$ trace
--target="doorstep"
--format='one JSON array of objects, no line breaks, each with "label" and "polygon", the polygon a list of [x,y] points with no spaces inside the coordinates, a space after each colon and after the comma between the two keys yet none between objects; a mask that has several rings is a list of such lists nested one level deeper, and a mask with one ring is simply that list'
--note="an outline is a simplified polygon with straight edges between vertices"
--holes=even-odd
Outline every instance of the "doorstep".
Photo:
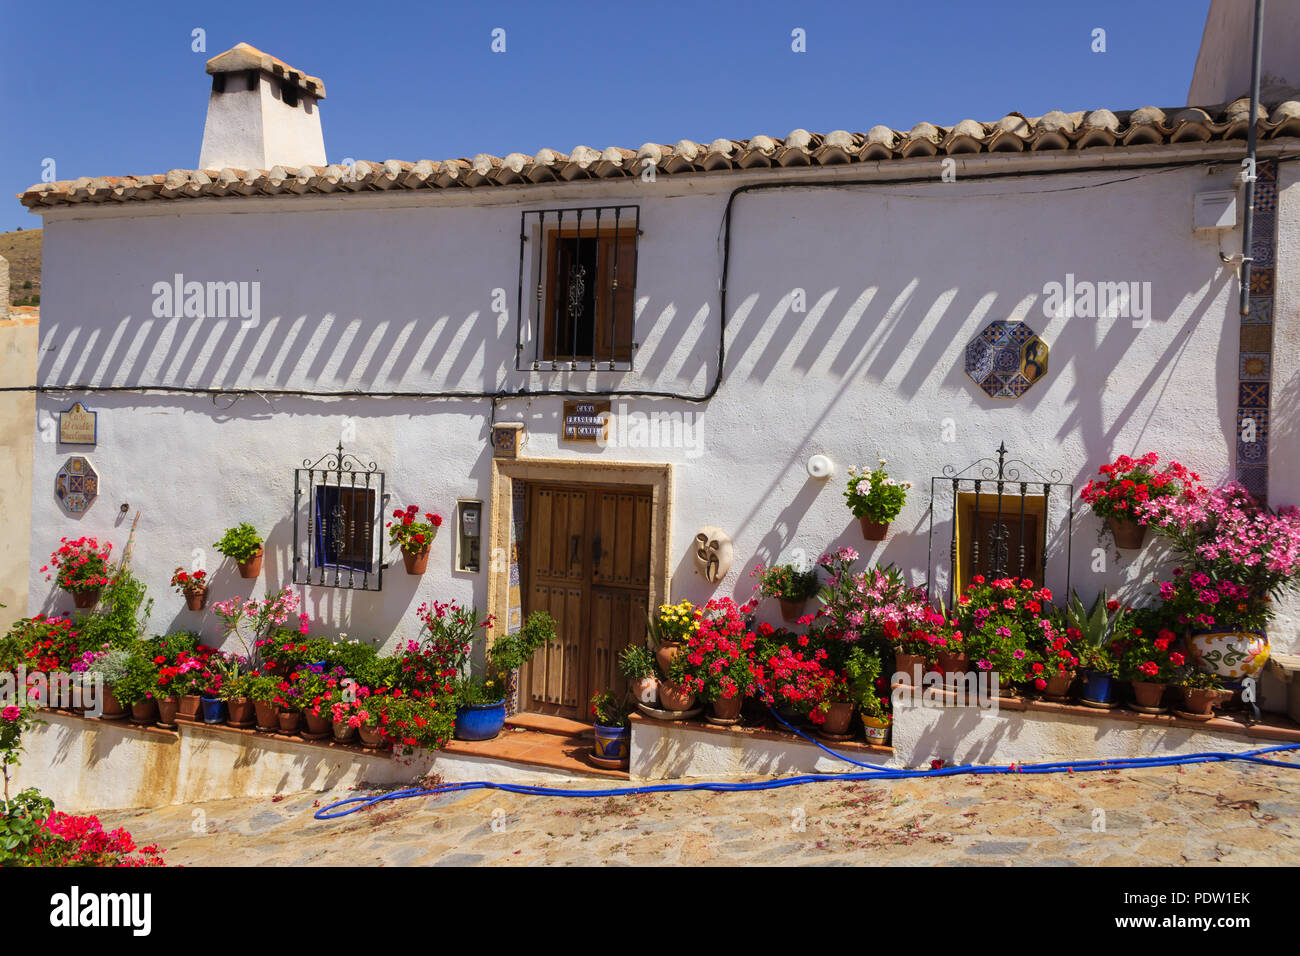
[{"label": "doorstep", "polygon": [[455,766],[455,779],[477,779],[464,774],[487,769],[530,768],[529,776],[545,780],[555,778],[629,780],[628,771],[601,768],[589,762],[592,743],[592,726],[564,719],[533,714],[520,714],[508,719],[506,728],[494,739],[483,741],[451,740],[439,751],[434,770],[450,781],[449,771]]}]

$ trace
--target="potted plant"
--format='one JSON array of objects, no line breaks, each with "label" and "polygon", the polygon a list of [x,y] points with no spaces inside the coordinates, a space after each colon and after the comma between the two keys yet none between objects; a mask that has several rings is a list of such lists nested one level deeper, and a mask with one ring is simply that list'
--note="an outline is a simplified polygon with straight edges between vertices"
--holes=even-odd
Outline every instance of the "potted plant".
[{"label": "potted plant", "polygon": [[418,521],[419,508],[415,505],[410,505],[404,510],[395,510],[392,514],[394,520],[387,522],[390,544],[401,551],[407,573],[413,575],[425,574],[429,553],[434,537],[443,520],[438,513],[426,513],[424,522]]},{"label": "potted plant", "polygon": [[675,605],[661,605],[658,610],[647,617],[647,633],[660,671],[666,675],[670,672],[673,660],[681,651],[688,639],[697,629],[702,610],[686,599]]},{"label": "potted plant", "polygon": [[99,692],[100,720],[122,720],[128,715],[115,694],[115,687],[126,679],[130,652],[124,648],[111,648],[106,645],[104,650],[87,652],[78,663],[83,676],[83,681],[97,685]]},{"label": "potted plant", "polygon": [[843,675],[848,686],[851,699],[858,711],[868,742],[874,745],[883,746],[887,744],[891,719],[887,683],[882,674],[882,662],[879,654],[858,645],[850,649],[843,666]]},{"label": "potted plant", "polygon": [[837,675],[824,662],[826,655],[824,650],[814,649],[809,638],[803,636],[795,639],[796,649],[788,644],[782,644],[770,651],[765,647],[755,662],[754,669],[761,700],[774,710],[782,722],[792,725],[805,718],[814,723],[824,723],[825,711],[814,714],[814,710],[833,689],[831,685]]},{"label": "potted plant", "polygon": [[1134,700],[1129,707],[1144,713],[1163,713],[1166,709],[1163,705],[1163,699],[1169,683],[1173,683],[1186,662],[1186,658],[1174,632],[1164,625],[1160,610],[1144,608],[1128,617],[1128,626],[1119,633],[1116,644],[1119,655],[1119,678],[1129,681]]},{"label": "potted plant", "polygon": [[1077,655],[1083,681],[1082,702],[1086,705],[1107,710],[1117,706],[1115,681],[1119,670],[1118,655],[1114,637],[1125,628],[1125,610],[1103,590],[1095,599],[1091,609],[1085,610],[1077,594],[1072,593],[1069,602],[1068,618],[1070,627],[1078,634]]},{"label": "potted plant", "polygon": [[631,705],[626,697],[620,702],[611,691],[606,690],[593,695],[590,702],[590,713],[595,723],[592,761],[598,765],[613,769],[627,768],[630,760],[630,719]]},{"label": "potted plant", "polygon": [[255,673],[249,676],[245,684],[244,691],[253,704],[256,729],[262,732],[271,733],[279,730],[279,706],[275,700],[280,692],[278,679],[271,675]]},{"label": "potted plant", "polygon": [[784,564],[766,568],[760,565],[750,575],[758,577],[757,590],[765,597],[778,599],[783,620],[788,623],[795,623],[801,618],[806,601],[818,593],[819,586],[816,568],[801,569],[792,564]]},{"label": "potted plant", "polygon": [[635,702],[654,708],[658,700],[658,688],[660,677],[654,655],[647,646],[640,644],[632,644],[625,648],[619,656],[619,666],[621,674],[628,682],[630,695]]},{"label": "potted plant", "polygon": [[[511,674],[531,659],[540,647],[556,639],[556,623],[546,611],[531,612],[517,633],[497,635],[487,651],[485,671],[483,677],[464,677],[458,683],[455,734],[458,739],[469,740],[494,739],[503,729],[506,717],[506,700]],[[465,612],[472,623],[474,613]]]},{"label": "potted plant", "polygon": [[300,732],[303,739],[314,740],[323,739],[331,735],[331,721],[328,712],[322,710],[321,701],[328,692],[323,664],[306,664],[299,667],[291,674],[289,680],[295,688],[302,707],[301,712],[304,726]]},{"label": "potted plant", "polygon": [[101,546],[96,537],[83,537],[70,541],[67,537],[60,538],[61,544],[51,555],[48,563],[40,568],[40,572],[48,572],[46,580],[57,579],[59,588],[72,595],[75,607],[82,609],[92,609],[99,600],[101,589],[110,584],[109,564],[112,547],[111,543],[106,542]]},{"label": "potted plant", "polygon": [[381,712],[378,706],[382,698],[371,695],[367,695],[358,700],[356,709],[349,717],[349,723],[356,728],[363,746],[374,749],[386,749],[390,742],[380,724]]},{"label": "potted plant", "polygon": [[965,646],[977,671],[997,676],[1001,696],[1013,696],[1014,690],[1041,672],[1043,668],[1034,669],[1033,664],[1041,663],[1031,645],[1052,627],[1051,592],[1046,588],[1035,588],[1031,579],[1000,578],[989,582],[981,575],[975,575],[965,595],[959,600],[958,613],[965,632]]},{"label": "potted plant", "polygon": [[131,722],[148,726],[154,723],[158,715],[155,693],[158,687],[158,666],[154,661],[152,653],[143,642],[137,642],[127,652],[123,675],[114,683],[112,693],[122,707],[130,709]]},{"label": "potted plant", "polygon": [[1185,718],[1199,720],[1210,720],[1214,715],[1214,708],[1232,697],[1232,692],[1225,688],[1223,679],[1216,674],[1210,673],[1193,666],[1183,667],[1177,682],[1178,686],[1182,693],[1184,710],[1175,709],[1175,715]]},{"label": "potted plant", "polygon": [[1049,701],[1066,702],[1080,664],[1077,652],[1077,642],[1081,636],[1080,632],[1068,623],[1068,613],[1058,615],[1043,627],[1043,632],[1035,654],[1041,659],[1033,663],[1031,676],[1034,687]]},{"label": "potted plant", "polygon": [[[690,634],[682,653],[673,659],[668,673],[669,683],[700,697],[710,705],[710,713],[706,719],[711,723],[729,725],[739,722],[743,698],[758,693],[758,684],[753,670],[755,638],[746,628],[744,614],[753,608],[751,604],[738,606],[729,597],[709,601],[704,607],[694,634]],[[684,710],[689,708],[679,707],[671,710]]]},{"label": "potted plant", "polygon": [[251,675],[243,671],[241,664],[236,658],[228,658],[225,664],[226,669],[217,695],[225,703],[227,711],[226,723],[231,727],[242,728],[253,727],[255,722],[253,703],[248,694],[248,686]]},{"label": "potted plant", "polygon": [[298,684],[287,677],[281,677],[277,683],[277,690],[273,700],[278,712],[277,721],[280,732],[291,735],[298,733],[302,719],[302,699]]},{"label": "potted plant", "polygon": [[844,495],[849,508],[859,520],[864,538],[869,541],[883,541],[887,535],[889,525],[900,513],[906,501],[907,493],[912,486],[910,482],[897,482],[887,474],[884,467],[888,462],[882,458],[874,471],[852,467],[848,469],[848,483]]},{"label": "potted plant", "polygon": [[1091,480],[1081,493],[1081,497],[1098,517],[1104,519],[1110,529],[1118,549],[1136,549],[1141,548],[1149,520],[1151,503],[1162,504],[1161,499],[1175,499],[1195,494],[1199,476],[1173,461],[1160,471],[1153,471],[1160,458],[1154,453],[1148,453],[1137,459],[1124,455],[1098,469],[1103,478]]},{"label": "potted plant", "polygon": [[208,588],[206,572],[202,570],[187,572],[178,566],[172,576],[171,585],[179,593],[184,595],[188,609],[192,611],[202,611],[206,605]]},{"label": "potted plant", "polygon": [[245,522],[225,531],[223,535],[213,546],[218,552],[238,563],[241,577],[246,579],[258,577],[261,571],[264,548],[263,540],[256,530],[251,524]]}]

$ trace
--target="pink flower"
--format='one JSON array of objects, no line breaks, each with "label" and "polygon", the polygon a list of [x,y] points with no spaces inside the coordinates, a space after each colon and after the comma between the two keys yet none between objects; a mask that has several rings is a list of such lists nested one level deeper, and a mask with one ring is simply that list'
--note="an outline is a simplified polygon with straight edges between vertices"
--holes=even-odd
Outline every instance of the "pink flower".
[{"label": "pink flower", "polygon": [[11,705],[4,708],[0,713],[0,718],[7,722],[12,723],[17,721],[21,712],[19,706]]}]

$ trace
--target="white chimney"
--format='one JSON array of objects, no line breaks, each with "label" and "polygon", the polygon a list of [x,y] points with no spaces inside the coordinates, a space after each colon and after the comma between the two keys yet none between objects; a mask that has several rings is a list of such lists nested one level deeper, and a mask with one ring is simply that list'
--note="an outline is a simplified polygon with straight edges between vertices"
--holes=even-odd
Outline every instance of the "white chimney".
[{"label": "white chimney", "polygon": [[[1188,95],[1188,106],[1209,106],[1229,103],[1250,95],[1252,52],[1255,4],[1249,0],[1212,0]],[[1291,98],[1300,98],[1300,0],[1268,0],[1265,4],[1263,44],[1261,54],[1261,101],[1269,107]]]},{"label": "white chimney", "polygon": [[208,61],[206,69],[213,79],[199,163],[200,170],[219,170],[223,168],[268,170],[276,166],[295,170],[305,165],[321,166],[326,164],[318,101],[326,98],[322,80],[303,73],[245,43],[240,44]]}]

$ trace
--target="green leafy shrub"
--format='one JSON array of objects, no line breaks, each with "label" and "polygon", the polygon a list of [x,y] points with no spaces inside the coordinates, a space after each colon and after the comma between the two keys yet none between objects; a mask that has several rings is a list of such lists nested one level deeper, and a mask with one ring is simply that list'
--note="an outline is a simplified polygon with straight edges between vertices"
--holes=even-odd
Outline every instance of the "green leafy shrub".
[{"label": "green leafy shrub", "polygon": [[252,525],[246,522],[225,531],[222,537],[212,545],[219,553],[240,563],[246,563],[258,554],[263,549],[263,539]]}]

